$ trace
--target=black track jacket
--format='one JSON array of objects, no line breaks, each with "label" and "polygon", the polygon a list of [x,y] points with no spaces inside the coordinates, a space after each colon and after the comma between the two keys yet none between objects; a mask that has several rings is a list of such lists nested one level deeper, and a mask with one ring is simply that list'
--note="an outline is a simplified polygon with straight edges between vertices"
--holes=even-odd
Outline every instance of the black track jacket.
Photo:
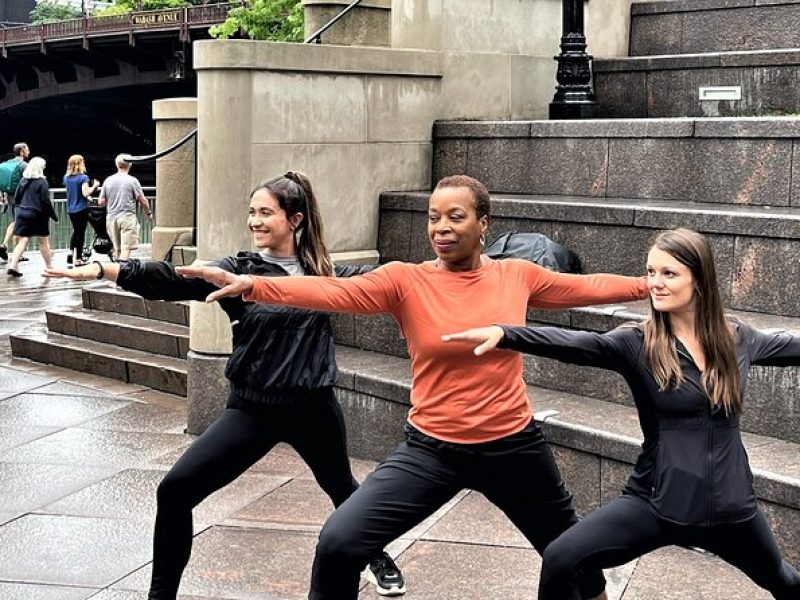
[{"label": "black track jacket", "polygon": [[[642,449],[624,491],[646,499],[663,518],[679,524],[710,525],[743,521],[755,515],[756,502],[752,484],[753,478],[741,439],[738,415],[726,416],[724,410],[712,409],[707,395],[701,386],[701,374],[687,350],[677,342],[678,356],[685,380],[679,387],[660,391],[646,361],[643,330],[635,326],[625,326],[604,334],[549,328],[504,327],[505,337],[497,347],[553,358],[566,363],[593,366],[616,371],[624,377],[632,392],[644,438]],[[736,320],[736,353],[741,375],[743,392],[750,365],[800,366],[800,337],[783,332],[760,331]]]},{"label": "black track jacket", "polygon": [[[241,297],[220,299],[219,304],[231,320],[233,333],[233,349],[224,372],[230,381],[232,394],[239,400],[257,403],[286,403],[300,399],[321,388],[333,386],[337,377],[332,326],[328,314],[281,306],[244,302]],[[186,279],[178,275],[170,263],[130,260],[121,264],[117,283],[124,289],[153,300],[203,300],[217,287],[201,279]],[[266,260],[258,253],[241,252],[212,264],[232,273],[265,276],[288,276],[283,268]],[[370,266],[335,266],[338,277],[356,275],[374,269]]]}]

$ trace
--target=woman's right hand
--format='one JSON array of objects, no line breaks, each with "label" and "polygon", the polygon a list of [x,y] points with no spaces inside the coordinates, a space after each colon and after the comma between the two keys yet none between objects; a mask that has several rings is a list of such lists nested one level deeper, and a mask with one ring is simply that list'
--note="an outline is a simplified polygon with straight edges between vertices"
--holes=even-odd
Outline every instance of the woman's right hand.
[{"label": "woman's right hand", "polygon": [[222,289],[220,289],[208,295],[206,299],[209,303],[223,298],[240,296],[251,292],[253,287],[253,278],[247,275],[237,275],[218,267],[208,266],[197,266],[193,267],[185,266],[175,268],[178,274],[186,278],[200,278]]},{"label": "woman's right hand", "polygon": [[487,327],[470,329],[462,332],[446,335],[441,338],[443,342],[467,342],[480,344],[472,351],[476,356],[480,356],[495,348],[500,341],[504,338],[504,330],[499,326],[491,326]]}]

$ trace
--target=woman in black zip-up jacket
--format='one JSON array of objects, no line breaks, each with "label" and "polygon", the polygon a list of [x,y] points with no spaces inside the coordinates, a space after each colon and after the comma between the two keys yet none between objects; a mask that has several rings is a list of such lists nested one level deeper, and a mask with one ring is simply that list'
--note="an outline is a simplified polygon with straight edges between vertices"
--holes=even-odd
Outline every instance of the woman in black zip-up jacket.
[{"label": "woman in black zip-up jacket", "polygon": [[612,568],[665,545],[695,546],[708,550],[746,573],[754,582],[782,600],[800,599],[800,573],[783,560],[771,531],[756,502],[751,472],[739,429],[741,403],[750,365],[800,366],[800,337],[783,332],[762,332],[723,314],[711,249],[706,238],[691,230],[681,229],[660,233],[648,255],[651,315],[643,324],[624,326],[605,334],[545,327],[535,328],[495,326],[444,336],[444,341],[480,342],[474,353],[479,355],[495,347],[549,357],[568,363],[598,367],[620,372],[631,389],[644,436],[643,447],[621,497],[596,510],[551,543],[543,555],[539,600],[570,600],[579,598],[575,576],[581,569]]},{"label": "woman in black zip-up jacket", "polygon": [[[332,326],[326,313],[245,302],[239,297],[219,302],[232,323],[233,349],[225,370],[231,391],[223,414],[196,440],[166,475],[158,487],[150,600],[176,599],[181,576],[190,556],[192,539],[192,509],[210,494],[233,481],[280,442],[289,443],[308,464],[319,484],[337,507],[359,486],[352,475],[347,454],[344,419],[333,389],[337,377]],[[247,223],[259,252],[240,252],[215,264],[233,273],[259,275],[324,275],[349,276],[365,272],[373,267],[333,266],[324,243],[318,204],[308,179],[300,173],[290,172],[262,183],[252,192]],[[119,263],[95,263],[71,270],[48,269],[45,276],[79,279],[110,279],[124,289],[154,300],[204,300],[216,287],[202,280],[179,277],[170,263],[132,260]],[[371,578],[385,595],[404,592],[403,576],[385,552],[370,563]]]}]

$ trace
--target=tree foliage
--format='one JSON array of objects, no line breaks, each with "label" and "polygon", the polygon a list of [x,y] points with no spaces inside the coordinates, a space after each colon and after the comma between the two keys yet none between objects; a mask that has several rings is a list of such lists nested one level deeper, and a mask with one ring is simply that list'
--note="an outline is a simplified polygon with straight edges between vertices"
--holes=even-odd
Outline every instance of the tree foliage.
[{"label": "tree foliage", "polygon": [[31,23],[35,25],[78,18],[82,17],[80,11],[70,6],[55,3],[49,0],[39,0],[36,5],[30,13]]},{"label": "tree foliage", "polygon": [[238,7],[231,10],[226,21],[222,24],[211,28],[209,32],[215,38],[226,39],[232,37],[241,31],[251,39],[264,40],[298,42],[303,41],[304,31],[304,18],[303,7],[300,0],[253,0],[246,6]]}]

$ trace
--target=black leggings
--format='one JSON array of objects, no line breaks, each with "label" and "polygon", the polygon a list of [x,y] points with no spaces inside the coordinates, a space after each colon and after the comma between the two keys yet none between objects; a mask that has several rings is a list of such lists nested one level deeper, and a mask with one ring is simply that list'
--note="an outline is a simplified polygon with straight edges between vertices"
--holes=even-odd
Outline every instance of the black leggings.
[{"label": "black leggings", "polygon": [[550,544],[544,554],[539,591],[539,600],[572,600],[580,598],[574,575],[582,569],[598,569],[618,566],[663,546],[674,545],[697,547],[710,551],[740,570],[758,585],[772,593],[779,600],[800,599],[800,574],[783,560],[766,520],[760,510],[749,520],[733,524],[724,524],[705,527],[673,524],[660,518],[647,500],[631,495],[624,495],[593,512]]},{"label": "black leggings", "polygon": [[[357,491],[332,514],[321,531],[312,572],[310,600],[355,600],[358,596],[359,573],[374,553],[428,517],[464,488],[470,488],[481,492],[510,518],[540,554],[553,539],[577,522],[571,496],[565,487],[555,461],[539,427],[533,421],[525,430],[497,441],[479,444],[461,445],[440,442],[409,429],[406,440],[371,474]],[[605,582],[601,572],[595,571],[582,578],[585,598],[591,598],[603,592]]]},{"label": "black leggings", "polygon": [[73,232],[70,239],[70,250],[73,254],[75,262],[83,259],[82,253],[85,242],[85,232],[87,227],[89,212],[89,208],[73,213],[67,213],[72,224]]},{"label": "black leggings", "polygon": [[227,407],[220,417],[195,441],[170,470],[159,485],[157,493],[157,512],[155,524],[152,579],[149,596],[151,600],[175,600],[182,573],[190,557],[193,530],[192,509],[210,494],[230,483],[269,452],[278,442],[283,441],[292,446],[309,466],[317,481],[336,506],[340,505],[359,487],[352,474],[346,447],[346,436],[343,415],[332,389],[325,389],[315,396],[293,404],[263,406],[256,412]]}]

